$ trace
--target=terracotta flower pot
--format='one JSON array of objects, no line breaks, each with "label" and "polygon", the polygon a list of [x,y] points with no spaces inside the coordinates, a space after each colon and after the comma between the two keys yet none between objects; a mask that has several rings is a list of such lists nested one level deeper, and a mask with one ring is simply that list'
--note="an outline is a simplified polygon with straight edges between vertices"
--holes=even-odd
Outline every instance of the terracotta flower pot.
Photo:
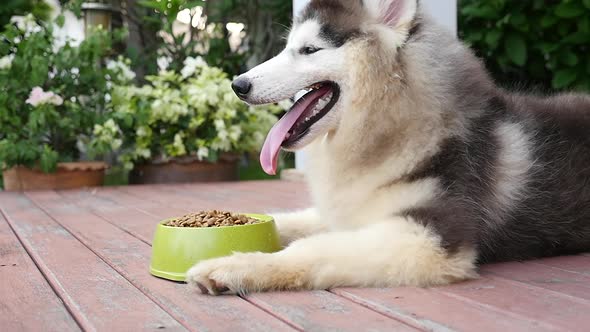
[{"label": "terracotta flower pot", "polygon": [[44,173],[40,170],[21,166],[17,166],[3,171],[4,186],[6,191],[46,190],[72,189],[76,188],[102,186],[104,179],[104,172],[109,166],[103,162],[74,162],[72,163],[59,163],[55,173]]},{"label": "terracotta flower pot", "polygon": [[220,158],[219,162],[213,163],[202,161],[183,161],[175,160],[163,163],[155,163],[136,165],[129,175],[129,180],[130,184],[154,184],[175,183],[208,182],[238,181],[238,164],[239,160],[236,158]]}]

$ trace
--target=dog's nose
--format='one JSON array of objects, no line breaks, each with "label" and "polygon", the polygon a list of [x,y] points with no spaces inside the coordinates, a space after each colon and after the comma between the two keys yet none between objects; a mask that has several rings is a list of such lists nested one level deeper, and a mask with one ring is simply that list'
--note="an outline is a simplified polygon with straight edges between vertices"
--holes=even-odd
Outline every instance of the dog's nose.
[{"label": "dog's nose", "polygon": [[232,82],[232,88],[236,94],[236,95],[242,99],[244,99],[249,95],[247,94],[251,91],[252,85],[248,79],[244,78],[238,78]]}]

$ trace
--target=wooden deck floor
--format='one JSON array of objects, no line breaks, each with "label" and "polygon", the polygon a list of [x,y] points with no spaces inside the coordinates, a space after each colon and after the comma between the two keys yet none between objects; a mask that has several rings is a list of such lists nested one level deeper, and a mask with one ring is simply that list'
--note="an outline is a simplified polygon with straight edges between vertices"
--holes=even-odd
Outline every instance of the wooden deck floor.
[{"label": "wooden deck floor", "polygon": [[216,331],[407,331],[411,330],[456,331],[588,331],[590,322],[590,256],[584,255],[547,259],[533,262],[500,264],[482,267],[482,279],[452,286],[426,290],[411,288],[383,289],[339,289],[315,292],[254,294],[243,298],[231,296],[209,297],[190,290],[186,285],[152,277],[148,272],[151,239],[155,224],[161,219],[200,209],[218,208],[243,211],[264,212],[305,207],[309,204],[303,184],[273,181],[210,185],[143,186],[55,192],[0,193],[0,331],[55,331],[86,330],[109,331],[164,330]]}]

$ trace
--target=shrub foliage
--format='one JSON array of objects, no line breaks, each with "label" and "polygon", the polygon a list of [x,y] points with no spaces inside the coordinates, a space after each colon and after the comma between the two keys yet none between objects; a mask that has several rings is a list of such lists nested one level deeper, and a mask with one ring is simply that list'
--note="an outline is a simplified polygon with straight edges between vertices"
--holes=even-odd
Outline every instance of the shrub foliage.
[{"label": "shrub foliage", "polygon": [[480,57],[484,58],[487,66],[498,81],[504,85],[511,85],[517,81],[545,90],[554,89],[558,90],[571,89],[590,91],[590,0],[565,0],[557,1],[535,0],[520,1],[502,0],[461,0],[460,5],[460,36],[474,48]]}]

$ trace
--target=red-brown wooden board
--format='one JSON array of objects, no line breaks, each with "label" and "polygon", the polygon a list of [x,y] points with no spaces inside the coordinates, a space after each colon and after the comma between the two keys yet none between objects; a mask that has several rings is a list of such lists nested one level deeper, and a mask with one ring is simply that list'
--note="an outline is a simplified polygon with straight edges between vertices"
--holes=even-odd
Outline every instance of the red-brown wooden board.
[{"label": "red-brown wooden board", "polygon": [[435,289],[458,299],[468,300],[488,308],[501,308],[506,314],[516,317],[526,317],[531,320],[542,322],[548,326],[552,326],[571,331],[587,331],[588,317],[586,313],[590,312],[590,302],[582,299],[536,287],[523,283],[506,279],[502,279],[484,275],[480,279]]},{"label": "red-brown wooden board", "polygon": [[482,268],[482,272],[487,275],[500,277],[525,283],[529,285],[546,289],[586,300],[590,300],[590,275],[580,274],[541,264],[532,261],[527,263],[517,262],[506,263],[489,265]]},{"label": "red-brown wooden board", "polygon": [[[56,193],[50,192],[42,193],[28,193],[29,197],[97,254],[106,261],[118,272],[160,305],[185,326],[197,330],[209,330],[214,329],[231,331],[235,330],[260,331],[267,331],[290,330],[289,326],[275,319],[270,315],[241,299],[237,297],[227,298],[205,297],[190,289],[184,284],[168,281],[151,276],[148,271],[151,252],[150,246],[115,227],[104,219],[69,202]],[[149,228],[154,227],[153,223],[146,222],[144,227]],[[252,324],[244,326],[246,320],[253,320]]]},{"label": "red-brown wooden board", "polygon": [[333,292],[353,301],[357,302],[391,317],[394,317],[411,325],[431,331],[476,331],[480,332],[493,331],[505,332],[510,331],[555,331],[559,329],[536,320],[509,315],[502,309],[489,306],[483,306],[478,303],[450,297],[430,289],[403,288],[391,289],[337,289]]},{"label": "red-brown wooden board", "polygon": [[146,244],[150,244],[152,240],[157,224],[162,218],[153,215],[131,206],[124,206],[107,197],[101,195],[93,194],[87,191],[62,191],[61,193],[65,200],[73,202],[77,205],[84,208],[85,210],[101,217],[105,220],[112,223],[116,227],[135,236]]},{"label": "red-brown wooden board", "polygon": [[555,257],[544,259],[539,261],[531,262],[534,264],[538,264],[552,267],[575,273],[582,274],[590,277],[590,255],[578,255],[576,256]]},{"label": "red-brown wooden board", "polygon": [[[357,331],[363,327],[375,331],[388,331],[392,329],[403,331],[411,329],[395,320],[391,319],[329,293],[324,292],[284,294],[256,294],[248,297],[248,301],[271,313],[272,315],[282,319],[298,329],[313,330],[323,330],[327,329],[343,331]],[[78,223],[67,223],[67,217],[54,210],[57,206],[64,203],[51,202],[60,199],[45,193],[43,194],[29,194],[40,204],[54,206],[49,212],[59,220],[68,228],[75,227],[72,231],[81,236],[85,234],[93,234],[92,238],[87,241],[97,241],[96,245],[100,246],[105,235],[99,236],[93,231]],[[102,205],[100,214],[110,218],[110,224],[104,225],[104,221],[101,228],[115,223],[124,228],[127,223],[137,225],[141,221],[129,219],[145,216],[126,214],[122,208],[112,209],[112,205]],[[188,301],[196,301],[196,309],[211,303],[224,304],[223,308],[240,298],[234,297],[227,297],[213,298],[193,293]],[[131,269],[128,264],[117,269],[124,275],[132,273],[128,278],[135,283],[147,265],[138,264],[135,260]],[[95,195],[83,197],[81,201],[76,201],[76,193],[64,192],[64,196],[75,203],[89,206],[102,204],[100,198]],[[167,283],[179,286],[178,284],[152,278],[150,279],[141,279],[143,285],[151,282],[151,286],[141,286],[150,289],[156,287],[160,288]],[[81,209],[76,216],[81,214],[84,220],[91,220],[90,224],[94,229],[100,224],[93,215],[85,215]],[[145,220],[148,227],[153,227],[155,219]],[[117,234],[124,237],[121,243],[133,241],[126,236]],[[218,310],[217,315],[221,317],[227,314],[222,310]],[[174,293],[166,293],[168,303]],[[125,259],[118,256],[113,261],[119,262]],[[240,299],[242,308],[249,303]],[[109,256],[114,254],[115,250],[108,249]],[[127,255],[129,250],[122,250],[121,255]],[[179,291],[187,293],[186,286]],[[239,308],[233,308],[232,312],[239,311]],[[152,202],[151,206],[159,206]],[[112,228],[109,233],[115,233]],[[145,257],[146,263],[149,257]],[[93,249],[95,244],[90,245]],[[122,213],[121,217],[116,215]],[[160,207],[165,210],[165,206]],[[156,279],[158,284],[154,284]],[[238,319],[238,323],[243,320]]]},{"label": "red-brown wooden board", "polygon": [[274,293],[254,294],[247,296],[249,300],[277,316],[289,321],[300,329],[307,331],[349,331],[353,332],[360,331],[416,331],[420,330],[396,320],[334,295],[326,291],[316,291],[314,292]]},{"label": "red-brown wooden board", "polygon": [[[152,330],[165,328],[169,330],[185,330],[182,326],[168,314],[115,271],[67,231],[34,205],[29,199],[21,195],[2,194],[0,205],[6,215],[7,220],[18,235],[22,242],[49,280],[55,290],[64,301],[83,329],[90,330],[112,330],[119,329]],[[78,222],[85,222],[79,218]]]},{"label": "red-brown wooden board", "polygon": [[[167,330],[258,331],[306,330],[317,331],[392,331],[413,329],[436,331],[587,331],[590,319],[590,256],[585,254],[526,262],[488,265],[481,268],[482,279],[431,289],[402,288],[386,289],[337,289],[330,291],[254,294],[242,298],[233,296],[213,297],[200,295],[184,285],[149,276],[148,269],[154,225],[162,219],[198,210],[214,208],[250,212],[264,212],[302,208],[309,205],[309,197],[303,184],[275,181],[212,184],[156,185],[53,192],[17,193],[0,193],[0,208],[6,211],[7,221],[0,216],[0,266],[0,291],[0,330],[96,330],[149,330],[163,327]],[[17,260],[17,267],[4,264],[7,260]]]},{"label": "red-brown wooden board", "polygon": [[159,204],[165,204],[169,206],[184,208],[190,211],[211,209],[236,210],[247,208],[249,210],[242,212],[263,213],[274,212],[282,210],[303,208],[308,206],[308,195],[300,184],[288,191],[280,190],[274,182],[247,182],[243,183],[229,184],[224,186],[209,184],[203,184],[198,187],[192,186],[158,186],[132,187],[124,188],[125,192],[147,201]]},{"label": "red-brown wooden board", "polygon": [[58,331],[79,331],[80,329],[74,319],[69,313],[61,300],[52,289],[27,253],[10,228],[2,213],[0,211],[0,328],[5,331],[38,331],[49,326]]}]

